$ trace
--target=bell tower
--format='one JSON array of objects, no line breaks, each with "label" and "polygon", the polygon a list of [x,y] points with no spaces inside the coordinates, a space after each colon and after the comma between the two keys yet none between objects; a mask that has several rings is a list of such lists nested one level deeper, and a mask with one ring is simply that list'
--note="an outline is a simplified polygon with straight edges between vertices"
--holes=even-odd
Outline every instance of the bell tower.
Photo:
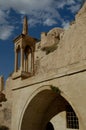
[{"label": "bell tower", "polygon": [[38,39],[33,38],[28,35],[28,25],[27,18],[25,15],[24,19],[23,24],[22,34],[18,36],[18,37],[14,39],[15,51],[15,63],[14,72],[12,76],[13,80],[14,79],[21,77],[23,79],[27,78],[33,75],[34,73],[34,56],[35,48],[35,44],[37,40]]}]

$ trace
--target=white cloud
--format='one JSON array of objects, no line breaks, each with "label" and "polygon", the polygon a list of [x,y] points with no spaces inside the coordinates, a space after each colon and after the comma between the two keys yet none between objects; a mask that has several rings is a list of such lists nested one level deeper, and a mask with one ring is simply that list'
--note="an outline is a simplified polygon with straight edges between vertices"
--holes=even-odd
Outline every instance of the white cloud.
[{"label": "white cloud", "polygon": [[51,19],[47,18],[49,19],[47,19],[44,21],[44,25],[51,26],[55,24],[57,24],[57,22],[55,20]]},{"label": "white cloud", "polygon": [[[50,13],[51,11],[54,12],[52,11],[57,9],[55,8],[62,8],[66,5],[72,5],[76,3],[74,2],[78,0],[0,0],[0,8],[5,10],[9,10],[7,9],[12,8],[17,11],[21,13],[34,14],[34,12],[46,11],[46,13],[48,8],[50,9]],[[54,15],[56,15],[55,13]]]},{"label": "white cloud", "polygon": [[34,26],[38,24],[49,26],[53,25],[59,22],[64,24],[64,20],[59,13],[58,9],[64,9],[65,5],[67,5],[69,10],[73,13],[74,13],[78,10],[80,3],[83,0],[0,0],[0,29],[1,30],[3,26],[7,27],[7,28],[9,31],[8,35],[7,32],[4,28],[3,30],[3,34],[2,34],[0,30],[0,39],[2,36],[3,38],[1,39],[5,39],[9,37],[14,28],[10,28],[13,26],[10,21],[10,17],[9,12],[10,14],[10,9],[12,9],[16,11],[16,12],[21,14],[22,15],[27,14],[29,17],[29,22],[30,26]]},{"label": "white cloud", "polygon": [[10,25],[8,20],[6,19],[8,19],[9,11],[8,10],[6,11],[0,10],[0,40],[5,40],[9,38],[10,35],[11,37],[11,34],[14,29],[15,28],[11,25]]},{"label": "white cloud", "polygon": [[65,20],[62,24],[62,26],[64,29],[68,29],[70,24],[67,20],[67,23]]},{"label": "white cloud", "polygon": [[1,40],[5,40],[9,38],[12,33],[12,32],[14,29],[14,27],[13,26],[5,25],[6,26],[1,26],[0,29],[0,38]]},{"label": "white cloud", "polygon": [[58,0],[56,6],[58,8],[62,8],[66,5],[72,6],[71,5],[75,4],[75,0]]},{"label": "white cloud", "polygon": [[70,5],[75,4],[75,0],[67,0],[67,5]]},{"label": "white cloud", "polygon": [[33,19],[35,18],[30,18],[28,21],[28,23],[30,27],[34,27],[38,24],[41,24],[42,23],[41,20],[36,19],[38,20]]},{"label": "white cloud", "polygon": [[6,13],[2,10],[0,10],[0,24],[7,24],[9,22],[6,20],[7,16]]},{"label": "white cloud", "polygon": [[78,5],[72,5],[72,6],[68,8],[72,13],[76,13],[79,9],[80,8],[80,4],[76,4]]}]

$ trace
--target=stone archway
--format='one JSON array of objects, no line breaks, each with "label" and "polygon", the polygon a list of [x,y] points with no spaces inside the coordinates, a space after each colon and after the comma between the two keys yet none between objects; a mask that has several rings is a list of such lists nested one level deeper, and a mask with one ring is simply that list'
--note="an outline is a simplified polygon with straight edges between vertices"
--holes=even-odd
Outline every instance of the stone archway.
[{"label": "stone archway", "polygon": [[[64,99],[61,95],[57,93],[52,91],[53,90],[44,89],[46,90],[43,90],[34,96],[33,98],[28,105],[24,113],[22,120],[21,127],[20,129],[22,130],[48,130],[49,126],[49,124],[48,124],[53,117],[59,114],[60,113],[65,111],[66,113],[67,107],[68,106],[70,106],[72,110],[73,110],[69,103],[68,103],[66,99]],[[53,123],[52,125],[51,123],[51,128],[52,126],[51,130],[55,130],[54,127]],[[64,120],[66,120],[65,117]],[[66,123],[65,126],[66,128]],[[45,128],[47,127],[47,129]],[[48,125],[48,128],[47,126]]]}]

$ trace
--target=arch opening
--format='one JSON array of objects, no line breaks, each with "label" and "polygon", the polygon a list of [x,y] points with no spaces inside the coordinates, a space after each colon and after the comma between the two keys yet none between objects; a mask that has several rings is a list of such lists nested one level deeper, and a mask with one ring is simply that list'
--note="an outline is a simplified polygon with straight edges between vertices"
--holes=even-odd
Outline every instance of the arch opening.
[{"label": "arch opening", "polygon": [[28,45],[27,45],[24,50],[24,71],[30,74],[34,74],[33,73],[34,68],[33,70],[34,67],[34,53],[33,55],[34,51],[33,53],[33,48],[32,48]]},{"label": "arch opening", "polygon": [[[59,130],[62,129],[61,125],[62,126],[63,125],[63,130],[68,129],[79,129],[79,124],[78,117],[76,115],[73,109],[66,99],[64,99],[61,95],[56,93],[51,90],[46,90],[48,89],[44,90],[40,92],[31,100],[24,113],[21,125],[21,130],[49,130],[47,129],[51,130],[55,130],[59,128]],[[76,116],[77,121],[76,120],[75,121],[76,122],[77,122],[77,124],[77,126],[73,127],[69,127],[68,122],[70,125],[71,123],[71,122],[69,123],[68,119],[71,118],[72,120],[72,117],[71,117],[67,118],[68,114],[67,112],[69,112],[68,110],[72,111],[72,113],[73,111],[75,116],[74,119],[75,119],[75,118]],[[74,121],[73,119],[73,122],[72,123],[74,123]],[[60,124],[59,122],[60,119]],[[66,114],[63,114],[64,113]],[[63,124],[62,123],[63,121]]]}]

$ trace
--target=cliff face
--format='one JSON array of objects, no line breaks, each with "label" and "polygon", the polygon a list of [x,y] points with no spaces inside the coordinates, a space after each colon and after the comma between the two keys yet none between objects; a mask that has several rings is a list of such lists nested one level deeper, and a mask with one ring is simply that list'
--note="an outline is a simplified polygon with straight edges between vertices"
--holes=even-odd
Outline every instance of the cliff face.
[{"label": "cliff face", "polygon": [[11,85],[10,87],[10,83],[9,80],[11,79],[8,79],[6,83],[6,87],[4,88],[3,84],[0,84],[1,91],[0,92],[0,129],[8,130],[9,129],[10,130],[11,124],[11,119],[12,111],[11,113],[12,109],[12,89],[11,91],[12,87]]},{"label": "cliff face", "polygon": [[[36,55],[39,56],[39,73],[45,73],[46,70],[47,73],[55,69],[64,68],[68,66],[68,67],[73,66],[78,63],[80,63],[84,61],[85,61],[86,57],[86,27],[86,3],[85,3],[81,10],[79,12],[76,16],[74,23],[71,25],[70,25],[69,29],[64,31],[64,34],[61,33],[60,35],[62,35],[62,36],[56,49],[50,53],[46,55],[46,52],[44,55],[44,52],[39,50],[37,54],[36,52]],[[51,40],[48,39],[48,46],[49,44],[50,42],[51,44]],[[47,47],[47,42],[46,45]],[[41,48],[41,43],[40,46]],[[40,51],[40,56],[39,54]],[[85,62],[84,64],[86,64]]]}]

